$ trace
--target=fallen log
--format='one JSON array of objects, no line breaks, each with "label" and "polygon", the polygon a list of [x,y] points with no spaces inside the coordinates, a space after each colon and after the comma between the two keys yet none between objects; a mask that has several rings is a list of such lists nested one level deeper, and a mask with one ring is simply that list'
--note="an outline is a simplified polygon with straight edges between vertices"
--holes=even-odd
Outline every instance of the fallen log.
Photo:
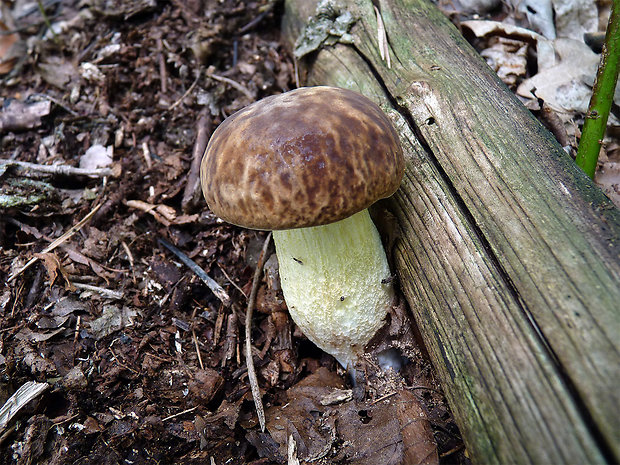
[{"label": "fallen log", "polygon": [[395,265],[401,285],[462,432],[469,453],[477,463],[615,463],[620,461],[619,371],[620,337],[620,212],[578,168],[543,126],[527,111],[441,13],[427,0],[320,2],[286,0],[283,27],[284,39],[296,44],[305,85],[333,85],[360,91],[380,104],[398,128],[407,156],[406,178],[390,204],[401,229],[394,250]]}]

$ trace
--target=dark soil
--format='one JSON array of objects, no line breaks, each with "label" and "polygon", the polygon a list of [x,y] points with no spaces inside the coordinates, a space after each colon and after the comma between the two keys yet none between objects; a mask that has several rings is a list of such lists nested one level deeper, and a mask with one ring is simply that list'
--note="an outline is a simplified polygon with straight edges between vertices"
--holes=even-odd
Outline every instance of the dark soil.
[{"label": "dark soil", "polygon": [[[43,3],[44,9],[19,10],[15,3],[10,29],[19,30],[22,49],[0,87],[5,110],[13,98],[28,105],[51,101],[50,112],[1,132],[0,158],[40,164],[78,166],[84,153],[94,146],[109,147],[113,154],[112,174],[104,178],[70,174],[42,174],[14,166],[0,172],[2,194],[24,194],[14,206],[0,209],[0,282],[7,283],[0,288],[0,406],[26,382],[48,383],[48,387],[0,427],[0,464],[286,463],[290,437],[296,442],[297,455],[321,463],[414,463],[415,437],[425,431],[411,425],[412,415],[423,418],[438,447],[426,452],[439,455],[441,463],[467,463],[462,441],[423,351],[417,347],[406,308],[394,309],[389,334],[406,359],[400,375],[369,371],[351,393],[351,381],[333,359],[309,343],[290,320],[277,283],[277,266],[268,259],[253,318],[254,359],[267,416],[267,432],[260,431],[248,380],[244,354],[244,318],[254,270],[266,235],[225,224],[214,217],[190,187],[193,153],[227,115],[260,98],[295,88],[293,60],[279,40],[280,5],[267,1],[214,0],[113,2],[61,0]],[[159,240],[168,241],[198,264],[231,297],[229,306],[219,298]],[[44,248],[97,208],[89,221],[52,251]],[[324,398],[339,392],[344,397],[324,406]],[[33,256],[39,259],[25,270],[19,271]],[[51,34],[49,24],[64,25]]]}]

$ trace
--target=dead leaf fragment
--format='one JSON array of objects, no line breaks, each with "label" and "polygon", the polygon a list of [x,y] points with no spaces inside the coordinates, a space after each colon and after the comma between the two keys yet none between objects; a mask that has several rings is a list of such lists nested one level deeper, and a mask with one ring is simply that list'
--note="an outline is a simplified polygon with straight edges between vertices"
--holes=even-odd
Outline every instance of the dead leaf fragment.
[{"label": "dead leaf fragment", "polygon": [[66,89],[71,82],[77,82],[80,78],[76,68],[70,60],[53,56],[49,56],[46,61],[41,61],[38,65],[38,71],[42,78],[48,83],[60,89]]},{"label": "dead leaf fragment", "polygon": [[113,146],[104,147],[102,144],[95,144],[88,148],[84,154],[80,158],[79,167],[83,169],[90,169],[105,168],[111,165],[113,160]]},{"label": "dead leaf fragment", "polygon": [[404,449],[405,463],[410,464],[418,464],[433,465],[439,462],[437,447],[429,419],[426,412],[414,394],[407,390],[400,390],[393,401],[398,419],[399,419]]},{"label": "dead leaf fragment", "polygon": [[595,181],[603,190],[610,199],[615,203],[618,208],[620,208],[620,162],[605,161],[597,172],[596,171]]},{"label": "dead leaf fragment", "polygon": [[194,373],[194,379],[188,382],[188,387],[190,391],[199,401],[203,405],[208,404],[220,390],[225,380],[220,376],[218,372],[212,369],[205,367],[205,369],[201,369]]},{"label": "dead leaf fragment", "polygon": [[[534,76],[522,82],[517,89],[517,94],[522,97],[536,101],[541,99],[560,115],[577,111],[583,113],[587,111],[591,90],[585,82],[584,77],[588,75],[595,76],[599,57],[581,42],[570,39],[558,39],[548,43],[552,45],[552,49],[541,48],[542,42],[538,47],[538,64],[539,72]],[[579,66],[574,65],[579,62]]]},{"label": "dead leaf fragment", "polygon": [[91,330],[95,339],[100,339],[127,326],[133,325],[134,318],[138,315],[137,310],[125,307],[119,308],[113,305],[105,305],[101,316],[90,323]]},{"label": "dead leaf fragment", "polygon": [[500,37],[494,37],[490,42],[490,46],[480,53],[502,81],[511,88],[517,85],[526,75],[528,44],[521,41]]},{"label": "dead leaf fragment", "polygon": [[12,131],[17,131],[34,128],[41,125],[41,118],[49,115],[51,108],[51,103],[47,100],[32,102],[23,102],[13,99],[9,99],[5,104],[0,112],[0,133]]},{"label": "dead leaf fragment", "polygon": [[[289,436],[292,435],[297,447],[297,458],[307,461],[317,460],[327,455],[336,439],[335,425],[330,417],[331,407],[321,405],[321,400],[335,391],[343,388],[342,379],[322,366],[314,373],[305,378],[287,391],[287,400],[286,407],[271,407],[265,412],[267,429],[271,437],[279,446],[278,455],[286,458]],[[276,456],[272,457],[277,460]]]},{"label": "dead leaf fragment", "polygon": [[65,281],[65,288],[68,290],[74,291],[75,289],[69,279],[69,276],[61,264],[58,258],[54,252],[49,252],[45,253],[40,253],[34,254],[35,257],[41,259],[43,262],[49,277],[49,286],[51,287],[54,283],[59,273]]},{"label": "dead leaf fragment", "polygon": [[8,73],[12,70],[18,58],[23,52],[23,46],[17,33],[7,33],[11,30],[4,22],[0,21],[0,75]]}]

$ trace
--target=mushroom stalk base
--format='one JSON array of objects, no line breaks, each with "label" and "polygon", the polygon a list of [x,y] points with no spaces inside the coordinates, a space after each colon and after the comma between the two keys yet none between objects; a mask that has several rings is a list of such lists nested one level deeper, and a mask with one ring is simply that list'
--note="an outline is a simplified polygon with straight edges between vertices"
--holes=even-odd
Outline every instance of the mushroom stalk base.
[{"label": "mushroom stalk base", "polygon": [[354,215],[332,224],[306,228],[274,231],[273,236],[277,252],[282,289],[292,318],[308,338],[319,347],[336,358],[345,368],[352,364],[381,326],[394,297],[393,289],[389,282],[390,270],[379,234],[366,209]]}]

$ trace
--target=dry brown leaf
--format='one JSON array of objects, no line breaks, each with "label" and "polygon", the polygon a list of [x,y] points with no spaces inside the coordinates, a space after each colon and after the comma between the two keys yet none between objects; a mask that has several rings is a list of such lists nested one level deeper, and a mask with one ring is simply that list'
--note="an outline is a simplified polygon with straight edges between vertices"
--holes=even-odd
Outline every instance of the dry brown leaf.
[{"label": "dry brown leaf", "polygon": [[0,133],[11,131],[17,131],[37,127],[41,125],[41,119],[49,114],[51,110],[51,102],[47,100],[32,102],[23,102],[14,99],[5,104],[0,112]]},{"label": "dry brown leaf", "polygon": [[[342,378],[322,367],[288,390],[284,406],[270,407],[266,412],[268,434],[257,434],[256,443],[269,444],[261,449],[263,454],[273,460],[282,462],[282,458],[287,456],[287,449],[292,439],[296,446],[298,459],[306,462],[319,460],[338,450],[338,458],[355,465],[393,464],[430,465],[438,464],[438,453],[432,430],[426,413],[414,395],[406,390],[402,390],[380,402],[354,402],[344,389]],[[330,400],[338,395],[341,401],[335,403]]]},{"label": "dry brown leaf", "polygon": [[[284,407],[278,406],[267,409],[265,413],[268,434],[263,434],[271,441],[275,441],[279,446],[278,452],[281,457],[287,457],[287,448],[291,434],[297,446],[297,457],[306,461],[317,460],[325,456],[331,449],[336,437],[336,433],[330,413],[332,408],[321,405],[321,400],[336,390],[344,387],[342,380],[337,374],[321,367],[314,373],[305,378],[287,391],[287,401]],[[272,456],[273,460],[278,460],[278,456]],[[263,436],[262,441],[268,441]]]},{"label": "dry brown leaf", "polygon": [[61,264],[58,258],[54,252],[49,252],[45,253],[38,253],[34,255],[43,261],[45,267],[48,274],[50,288],[54,283],[59,273],[65,281],[65,288],[68,290],[74,291],[75,289],[71,282],[70,282],[68,273],[64,269]]},{"label": "dry brown leaf", "polygon": [[490,46],[481,52],[481,55],[498,75],[501,80],[511,88],[517,85],[520,80],[526,77],[527,58],[528,50],[528,44],[522,41],[510,39],[502,37],[493,37],[490,42]]},{"label": "dry brown leaf", "polygon": [[48,83],[60,89],[65,89],[72,82],[78,81],[80,77],[75,66],[72,61],[58,57],[52,56],[49,56],[46,61],[41,61],[38,65],[38,71],[42,78]]},{"label": "dry brown leaf", "polygon": [[414,394],[407,390],[402,390],[395,396],[394,403],[398,419],[400,423],[402,440],[403,440],[405,464],[415,464],[434,465],[439,463],[437,447],[428,416],[424,409]]},{"label": "dry brown leaf", "polygon": [[602,163],[602,164],[597,171],[595,177],[595,181],[619,209],[620,207],[620,162],[607,161]]},{"label": "dry brown leaf", "polygon": [[13,69],[18,57],[17,47],[19,44],[19,37],[17,33],[5,34],[10,29],[4,22],[0,21],[0,44],[0,75],[8,73]]}]

